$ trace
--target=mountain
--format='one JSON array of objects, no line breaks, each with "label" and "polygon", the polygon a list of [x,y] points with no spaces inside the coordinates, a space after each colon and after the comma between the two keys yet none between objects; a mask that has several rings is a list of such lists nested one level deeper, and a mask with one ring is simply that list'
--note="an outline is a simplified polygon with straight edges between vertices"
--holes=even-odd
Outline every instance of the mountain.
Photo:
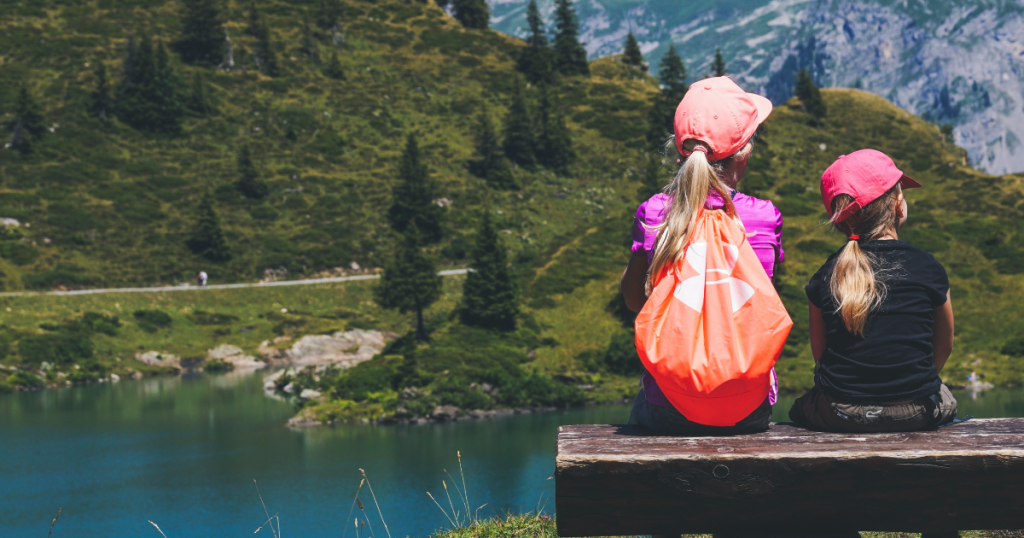
[{"label": "mountain", "polygon": [[[1007,0],[967,0],[959,3],[936,0],[722,0],[711,4],[668,0],[591,0],[575,3],[581,20],[581,38],[592,58],[621,53],[627,32],[632,31],[653,66],[673,42],[689,68],[692,81],[707,73],[716,48],[721,50],[732,76],[748,89],[760,92],[778,104],[790,98],[795,72],[807,67],[821,87],[863,88],[935,123],[952,125],[955,143],[967,149],[971,164],[996,175],[1024,169],[1024,3]],[[492,0],[492,27],[515,36],[525,35],[524,13],[528,0]],[[550,20],[553,0],[540,0],[541,12]]]}]

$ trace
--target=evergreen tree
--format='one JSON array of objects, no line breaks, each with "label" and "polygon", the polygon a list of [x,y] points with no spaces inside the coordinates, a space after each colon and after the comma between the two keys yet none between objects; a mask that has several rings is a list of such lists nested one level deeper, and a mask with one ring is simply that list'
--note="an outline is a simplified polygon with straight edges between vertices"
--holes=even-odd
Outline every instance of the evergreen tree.
[{"label": "evergreen tree", "polygon": [[536,142],[534,135],[534,129],[518,80],[516,80],[512,99],[505,122],[503,148],[506,156],[514,163],[528,170],[533,170],[536,166],[536,160],[535,156]]},{"label": "evergreen tree", "polygon": [[19,91],[16,103],[15,117],[10,138],[10,147],[22,154],[28,154],[32,152],[34,142],[43,136],[46,131],[45,122],[42,111],[42,107],[23,83]]},{"label": "evergreen tree", "polygon": [[200,73],[196,72],[193,77],[191,89],[187,105],[190,110],[201,116],[205,116],[213,113],[214,109],[208,97],[205,84]]},{"label": "evergreen tree", "polygon": [[492,186],[503,189],[513,189],[518,188],[511,170],[511,165],[501,150],[494,127],[487,112],[483,109],[479,116],[475,137],[476,158],[469,162],[469,169],[472,174],[489,182]]},{"label": "evergreen tree", "polygon": [[471,272],[468,273],[464,284],[460,317],[465,324],[494,330],[509,331],[516,329],[516,319],[519,313],[518,291],[508,267],[506,251],[500,240],[491,220],[489,213],[485,213],[478,230],[475,244],[472,251]]},{"label": "evergreen tree", "polygon": [[255,166],[252,160],[251,151],[248,146],[243,146],[238,156],[237,162],[239,178],[236,182],[235,185],[239,192],[247,198],[254,199],[261,199],[266,197],[269,192],[267,185],[259,179]]},{"label": "evergreen tree", "polygon": [[102,61],[97,60],[95,72],[96,82],[96,88],[91,97],[91,112],[98,117],[105,119],[110,111],[112,102],[106,69]]},{"label": "evergreen tree", "polygon": [[827,112],[827,108],[821,96],[820,90],[815,84],[809,72],[805,69],[801,69],[798,73],[796,79],[796,83],[794,87],[794,94],[801,102],[805,110],[813,116],[817,121],[825,116]]},{"label": "evergreen tree", "polygon": [[538,118],[540,129],[537,156],[541,164],[560,175],[568,175],[568,168],[575,159],[575,153],[572,147],[572,139],[562,115],[554,112],[546,87],[542,92],[540,106],[538,112]]},{"label": "evergreen tree", "polygon": [[443,233],[442,225],[443,209],[433,202],[439,197],[437,184],[430,176],[427,166],[423,163],[415,134],[408,134],[407,143],[399,164],[399,181],[392,189],[392,204],[388,211],[389,224],[394,231],[404,233],[411,227],[415,227],[423,242],[433,244],[441,240]]},{"label": "evergreen tree", "polygon": [[719,49],[716,48],[715,55],[712,64],[711,63],[712,76],[717,77],[725,76],[727,73],[726,69],[726,65]]},{"label": "evergreen tree", "polygon": [[586,55],[586,51],[578,39],[579,28],[575,10],[572,4],[572,0],[555,0],[556,6],[555,18],[557,31],[554,40],[553,50],[554,54],[554,66],[557,72],[567,76],[580,75],[589,76],[589,67]]},{"label": "evergreen tree", "polygon": [[324,32],[332,32],[337,31],[339,19],[342,13],[343,8],[338,0],[319,0],[315,18],[317,26]]},{"label": "evergreen tree", "polygon": [[309,20],[308,14],[304,13],[302,24],[302,42],[300,48],[301,52],[310,59],[313,63],[318,64],[320,63],[319,45],[314,38],[311,26]]},{"label": "evergreen tree", "polygon": [[217,66],[222,60],[224,49],[224,30],[216,0],[182,0],[183,8],[181,15],[182,32],[180,40],[175,44],[183,62],[211,66]]},{"label": "evergreen tree", "polygon": [[262,16],[257,9],[255,3],[250,3],[249,14],[249,24],[246,32],[255,37],[257,42],[254,53],[254,57],[257,67],[269,76],[274,77],[281,75],[275,49],[270,36],[270,30]]},{"label": "evergreen tree", "polygon": [[552,52],[549,46],[548,40],[541,16],[535,0],[530,0],[527,11],[527,20],[530,27],[530,35],[527,40],[527,47],[523,48],[517,63],[518,70],[533,84],[553,83],[554,77]]},{"label": "evergreen tree", "polygon": [[170,64],[169,57],[163,44],[159,43],[155,49],[147,35],[143,35],[137,47],[130,43],[123,70],[124,76],[121,85],[121,94],[117,102],[116,113],[121,120],[137,129],[176,135],[181,130],[181,119],[184,112],[184,107],[181,97],[181,83]]},{"label": "evergreen tree", "polygon": [[396,249],[392,260],[386,264],[379,284],[375,290],[376,301],[383,308],[396,309],[403,313],[414,312],[416,316],[416,339],[421,342],[428,340],[422,312],[440,297],[442,285],[441,277],[437,273],[434,259],[423,251],[421,236],[414,222],[406,229],[400,248]]},{"label": "evergreen tree", "polygon": [[455,17],[465,28],[480,29],[487,29],[489,26],[490,12],[489,7],[485,0],[452,0],[451,3],[455,12]]},{"label": "evergreen tree", "polygon": [[323,74],[328,77],[338,80],[345,80],[345,74],[338,58],[337,52],[333,51],[327,66],[323,69]]},{"label": "evergreen tree", "polygon": [[623,62],[646,72],[648,66],[644,58],[638,43],[635,38],[632,32],[628,32],[623,54]]},{"label": "evergreen tree", "polygon": [[659,65],[659,81],[661,90],[655,99],[649,113],[649,128],[647,136],[649,143],[655,146],[660,146],[668,136],[674,132],[674,119],[675,111],[687,90],[686,80],[688,75],[684,64],[671,43],[669,49],[663,57]]},{"label": "evergreen tree", "polygon": [[192,252],[214,262],[221,262],[229,260],[231,256],[222,230],[220,226],[219,218],[215,210],[212,197],[207,193],[200,201],[197,218],[191,236],[186,243]]},{"label": "evergreen tree", "polygon": [[662,192],[667,182],[662,175],[662,160],[660,155],[656,153],[652,153],[647,155],[644,165],[639,195],[640,201],[645,201],[656,194]]}]

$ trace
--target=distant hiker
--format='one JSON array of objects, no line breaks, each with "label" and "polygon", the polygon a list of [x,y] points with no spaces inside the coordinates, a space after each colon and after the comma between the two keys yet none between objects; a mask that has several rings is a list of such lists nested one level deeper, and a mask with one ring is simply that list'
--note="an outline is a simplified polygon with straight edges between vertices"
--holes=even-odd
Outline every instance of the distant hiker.
[{"label": "distant hiker", "polygon": [[908,217],[908,207],[901,189],[920,187],[919,183],[902,173],[886,154],[866,148],[841,157],[824,172],[820,188],[823,201],[834,227],[849,241],[819,269],[805,289],[809,300],[811,347],[817,367],[814,387],[795,402],[788,416],[799,425],[818,430],[844,432],[882,432],[932,429],[955,419],[957,401],[938,377],[952,350],[954,324],[948,277],[942,265],[930,254],[898,239],[898,233]]},{"label": "distant hiker", "polygon": [[207,285],[208,277],[207,273],[204,271],[200,271],[198,274],[197,278],[199,286],[204,287]]},{"label": "distant hiker", "polygon": [[[637,349],[646,369],[629,421],[660,433],[680,435],[743,433],[767,430],[778,391],[773,366],[792,324],[770,282],[776,265],[783,259],[781,214],[773,204],[736,191],[751,154],[753,134],[773,109],[769,99],[745,92],[727,77],[705,79],[692,84],[675,111],[673,144],[681,156],[679,172],[668,186],[638,207],[632,233],[632,255],[620,284],[627,307],[641,314],[636,321]],[[780,326],[762,327],[756,319],[749,331],[742,326],[750,308],[762,308],[764,301],[770,302],[771,314]],[[744,380],[722,378],[720,374],[749,359],[736,373]],[[748,337],[773,339],[758,346],[744,347],[739,344]],[[703,325],[704,316],[722,314],[728,323]],[[697,236],[715,226],[720,235],[706,239]],[[736,278],[741,269],[751,267],[758,274]],[[712,308],[711,301],[722,297],[732,303]],[[717,369],[713,383],[700,368]],[[670,336],[666,325],[676,324],[676,334]],[[713,260],[719,260],[723,267],[712,267]],[[745,393],[729,393],[732,387]],[[747,333],[734,339],[734,332]]]}]

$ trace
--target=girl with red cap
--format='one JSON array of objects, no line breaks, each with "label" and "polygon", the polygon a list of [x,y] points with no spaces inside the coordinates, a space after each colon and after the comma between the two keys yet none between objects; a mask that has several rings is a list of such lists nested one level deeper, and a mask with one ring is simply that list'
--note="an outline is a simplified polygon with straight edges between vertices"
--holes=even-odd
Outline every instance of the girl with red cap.
[{"label": "girl with red cap", "polygon": [[[736,190],[745,170],[752,148],[752,139],[758,127],[773,109],[770,101],[762,96],[746,93],[727,77],[717,77],[699,81],[690,86],[675,115],[675,147],[682,157],[680,169],[663,193],[656,194],[637,208],[633,230],[632,257],[621,279],[621,289],[628,308],[637,312],[642,310],[654,286],[652,275],[658,275],[663,267],[671,265],[683,257],[691,227],[702,210],[725,210],[743,223],[749,241],[768,276],[772,277],[775,265],[785,257],[781,245],[782,218],[780,213],[771,202],[748,196]],[[679,435],[743,433],[765,431],[768,427],[777,392],[773,371],[771,389],[761,405],[733,426],[708,426],[694,422],[673,407],[648,371],[642,377],[643,388],[636,397],[629,423],[641,425],[659,433]]]},{"label": "girl with red cap", "polygon": [[907,220],[908,208],[901,189],[921,186],[898,169],[891,159],[877,150],[866,149],[842,156],[824,172],[820,186],[823,203],[836,230],[849,238],[847,244],[821,267],[805,288],[809,301],[812,354],[817,365],[814,388],[796,400],[788,415],[795,423],[815,430],[846,432],[884,432],[926,430],[947,424],[955,418],[958,403],[938,377],[953,346],[953,316],[947,275],[942,265],[930,254],[898,239],[898,232]]}]

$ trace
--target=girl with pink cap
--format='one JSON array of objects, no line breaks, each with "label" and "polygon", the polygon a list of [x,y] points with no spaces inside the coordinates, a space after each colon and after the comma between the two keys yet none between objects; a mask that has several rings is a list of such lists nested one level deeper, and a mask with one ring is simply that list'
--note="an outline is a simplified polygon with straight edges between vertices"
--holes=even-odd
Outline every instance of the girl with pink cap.
[{"label": "girl with pink cap", "polygon": [[[683,256],[690,229],[701,210],[725,210],[739,218],[745,228],[749,241],[768,276],[772,277],[776,264],[785,257],[781,245],[782,218],[780,213],[771,202],[748,196],[736,190],[751,154],[753,135],[772,110],[771,102],[759,95],[746,93],[727,77],[715,77],[696,82],[689,89],[676,111],[674,144],[681,157],[681,168],[663,192],[655,195],[637,208],[633,230],[632,257],[621,279],[621,289],[628,308],[637,312],[643,308],[654,284],[650,275],[658,275],[663,267],[673,264]],[[777,393],[775,382],[762,404],[734,426],[709,426],[693,422],[673,407],[650,374],[646,372],[642,378],[643,389],[637,395],[629,421],[663,434],[684,435],[746,433],[767,430]]]},{"label": "girl with pink cap", "polygon": [[796,400],[788,415],[797,424],[817,430],[843,432],[887,432],[931,429],[954,421],[958,404],[939,376],[953,346],[953,316],[947,275],[942,265],[930,254],[898,239],[898,232],[907,220],[908,208],[902,189],[921,185],[900,171],[889,157],[877,150],[865,149],[841,157],[824,172],[820,188],[823,202],[835,229],[848,238],[848,242],[821,267],[805,288],[809,301],[812,354],[817,365],[814,388]]}]

